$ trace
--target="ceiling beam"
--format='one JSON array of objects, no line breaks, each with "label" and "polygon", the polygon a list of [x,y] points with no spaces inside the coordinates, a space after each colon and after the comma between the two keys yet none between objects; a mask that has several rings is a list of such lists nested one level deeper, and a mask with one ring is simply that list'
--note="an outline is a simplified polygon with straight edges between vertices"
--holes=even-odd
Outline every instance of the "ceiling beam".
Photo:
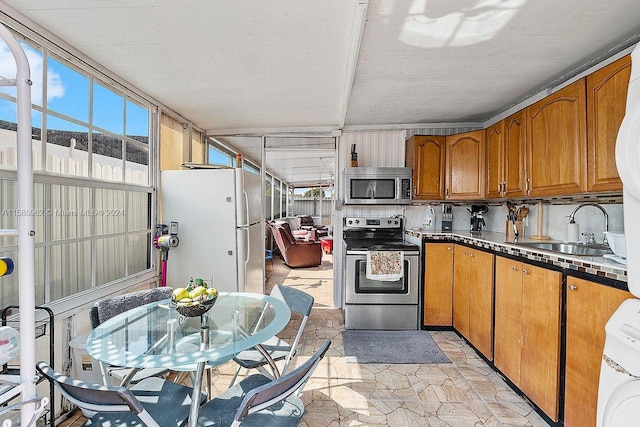
[{"label": "ceiling beam", "polygon": [[345,123],[349,103],[354,83],[358,57],[362,39],[368,6],[368,0],[358,0],[356,7],[356,11],[352,27],[347,63],[345,85],[343,90],[338,129],[342,129]]}]

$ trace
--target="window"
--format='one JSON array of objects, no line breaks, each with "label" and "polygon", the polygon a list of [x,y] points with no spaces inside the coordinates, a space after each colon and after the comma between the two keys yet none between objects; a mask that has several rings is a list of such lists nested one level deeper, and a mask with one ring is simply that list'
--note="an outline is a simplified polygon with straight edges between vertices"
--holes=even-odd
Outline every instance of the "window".
[{"label": "window", "polygon": [[[32,127],[34,179],[36,304],[40,305],[63,300],[73,300],[76,295],[100,286],[113,286],[117,282],[134,283],[156,277],[152,268],[152,211],[154,195],[150,179],[150,166],[156,147],[150,128],[156,118],[151,106],[127,89],[105,84],[105,75],[86,70],[86,65],[72,58],[65,60],[54,53],[55,46],[39,46],[30,41],[22,44],[31,66],[32,92]],[[15,88],[0,86],[0,224],[0,228],[17,229],[18,218],[16,170],[17,164],[17,126]],[[0,297],[3,305],[18,304],[18,273],[1,278]],[[15,77],[15,64],[5,44],[0,39],[0,74],[7,78]],[[17,261],[18,253],[17,237],[0,237],[0,256],[8,256]]]}]

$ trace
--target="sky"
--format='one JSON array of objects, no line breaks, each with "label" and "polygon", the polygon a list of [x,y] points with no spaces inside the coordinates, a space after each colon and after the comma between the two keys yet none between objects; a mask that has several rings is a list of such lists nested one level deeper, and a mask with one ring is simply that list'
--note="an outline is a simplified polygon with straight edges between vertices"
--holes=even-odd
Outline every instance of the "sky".
[{"label": "sky", "polygon": [[[90,83],[89,78],[50,57],[48,64],[46,81],[47,85],[47,96],[46,103],[48,108],[83,122],[89,122],[89,103]],[[125,105],[123,96],[99,84],[94,83],[94,108],[93,115],[94,125],[117,134],[122,134],[124,125],[123,117]],[[32,103],[39,106],[43,106],[43,58],[41,52],[27,45],[20,43],[24,50],[30,65],[32,85]],[[149,129],[148,110],[140,105],[131,101],[127,101],[126,106],[127,113],[126,120],[127,124],[126,135],[149,136]],[[15,62],[11,53],[4,41],[0,40],[0,76],[10,79],[14,79],[16,74]],[[87,130],[82,127],[62,119],[52,119],[48,120],[50,128],[61,130]],[[6,102],[0,104],[0,119],[7,120],[15,122],[15,107]],[[16,91],[15,87],[0,87],[0,91],[15,96]],[[38,123],[34,119],[34,125]]]}]

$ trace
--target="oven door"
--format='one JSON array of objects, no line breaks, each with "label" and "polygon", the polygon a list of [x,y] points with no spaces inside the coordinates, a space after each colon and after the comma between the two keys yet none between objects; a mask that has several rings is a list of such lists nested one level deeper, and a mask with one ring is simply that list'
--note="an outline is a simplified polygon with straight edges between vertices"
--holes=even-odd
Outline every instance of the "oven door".
[{"label": "oven door", "polygon": [[395,281],[380,281],[367,279],[366,274],[367,251],[347,251],[345,267],[346,272],[345,285],[345,304],[418,304],[419,300],[418,280],[419,274],[419,252],[404,252],[404,273],[402,279]]}]

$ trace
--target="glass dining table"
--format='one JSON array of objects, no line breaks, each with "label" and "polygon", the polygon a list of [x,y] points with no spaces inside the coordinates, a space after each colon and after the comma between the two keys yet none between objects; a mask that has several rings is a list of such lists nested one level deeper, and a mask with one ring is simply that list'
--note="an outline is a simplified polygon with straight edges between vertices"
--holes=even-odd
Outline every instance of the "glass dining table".
[{"label": "glass dining table", "polygon": [[[214,306],[200,317],[184,317],[171,307],[169,299],[140,306],[115,316],[96,327],[87,337],[86,350],[93,358],[111,365],[134,368],[166,368],[182,371],[196,369],[189,422],[189,426],[196,426],[200,401],[199,396],[202,389],[202,379],[205,366],[213,366],[226,362],[242,351],[254,347],[261,351],[259,344],[278,333],[288,324],[291,314],[289,307],[283,301],[266,295],[237,292],[220,292]],[[274,362],[265,354],[269,363],[275,366]]]}]

